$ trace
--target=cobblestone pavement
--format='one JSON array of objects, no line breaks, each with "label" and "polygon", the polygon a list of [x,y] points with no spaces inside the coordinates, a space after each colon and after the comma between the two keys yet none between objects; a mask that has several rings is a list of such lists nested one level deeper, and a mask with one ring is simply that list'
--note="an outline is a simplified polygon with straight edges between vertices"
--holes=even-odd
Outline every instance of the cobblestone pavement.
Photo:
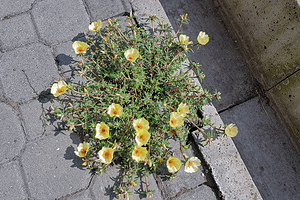
[{"label": "cobblestone pavement", "polygon": [[[100,176],[93,175],[82,167],[82,162],[74,153],[75,148],[82,141],[73,133],[60,129],[60,123],[49,125],[46,119],[49,107],[52,103],[48,97],[49,89],[54,81],[60,78],[72,80],[77,59],[71,47],[72,43],[77,40],[83,40],[87,33],[90,22],[100,19],[104,21],[109,18],[114,17],[124,20],[134,5],[138,5],[140,1],[118,0],[25,0],[19,1],[1,0],[0,5],[0,110],[0,131],[2,144],[0,148],[0,178],[4,183],[0,185],[0,199],[12,200],[25,199],[82,199],[86,200],[93,199],[113,199],[117,198],[113,193],[114,178],[118,176],[119,172],[118,166],[110,168],[107,173]],[[213,180],[208,169],[201,168],[200,173],[192,174],[183,173],[183,169],[179,172],[179,176],[172,181],[163,181],[156,175],[149,178],[151,188],[156,190],[153,199],[203,199],[207,200],[218,199],[218,187]],[[145,198],[138,189],[130,199]],[[201,158],[199,151],[196,147],[189,152]]]}]

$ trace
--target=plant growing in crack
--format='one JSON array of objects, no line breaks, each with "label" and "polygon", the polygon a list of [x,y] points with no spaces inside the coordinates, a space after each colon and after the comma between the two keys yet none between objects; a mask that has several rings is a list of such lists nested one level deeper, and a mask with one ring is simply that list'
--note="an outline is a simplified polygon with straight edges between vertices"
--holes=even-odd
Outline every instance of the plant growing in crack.
[{"label": "plant growing in crack", "polygon": [[[118,186],[114,188],[114,192],[121,197],[129,198],[130,186],[136,186],[139,180],[138,175],[144,176],[145,193],[149,198],[154,192],[150,189],[147,177],[163,165],[168,169],[169,177],[174,177],[183,164],[187,173],[196,172],[201,164],[199,158],[190,156],[185,154],[186,142],[191,127],[196,127],[204,136],[203,145],[208,144],[219,135],[233,137],[238,133],[235,125],[231,124],[225,127],[217,127],[204,117],[199,118],[197,113],[205,105],[215,99],[220,99],[220,92],[211,93],[194,83],[195,79],[203,79],[204,75],[199,72],[199,64],[193,63],[189,70],[182,70],[182,64],[194,47],[201,47],[209,42],[209,36],[201,31],[196,41],[190,41],[190,37],[180,34],[180,29],[173,35],[169,26],[158,20],[157,16],[151,16],[147,19],[151,24],[152,32],[145,31],[145,27],[136,26],[134,22],[134,17],[130,13],[128,26],[123,32],[116,19],[108,19],[108,24],[103,30],[101,20],[91,23],[88,29],[96,34],[88,38],[87,43],[77,41],[73,43],[73,49],[81,58],[79,76],[85,80],[82,84],[77,84],[61,80],[52,85],[51,92],[58,100],[63,102],[64,107],[53,108],[52,114],[64,121],[70,129],[86,137],[85,141],[78,146],[75,154],[83,159],[83,165],[99,174],[112,165],[118,164],[122,167],[121,179]],[[175,139],[178,143],[183,160],[179,160],[179,155],[174,155],[168,147],[170,138]],[[181,26],[188,23],[187,15],[180,17]],[[215,132],[205,132],[202,126],[208,126]],[[198,75],[194,75],[193,70],[197,70]],[[155,29],[155,23],[159,26]]]}]

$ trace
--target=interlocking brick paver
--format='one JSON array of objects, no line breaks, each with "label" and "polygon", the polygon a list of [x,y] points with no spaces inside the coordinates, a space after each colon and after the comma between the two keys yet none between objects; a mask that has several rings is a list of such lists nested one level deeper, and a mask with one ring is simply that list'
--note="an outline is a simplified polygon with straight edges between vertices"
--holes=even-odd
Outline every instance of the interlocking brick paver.
[{"label": "interlocking brick paver", "polygon": [[31,138],[29,139],[34,139],[34,138],[42,135],[44,130],[43,125],[42,116],[41,118],[43,111],[42,104],[36,100],[32,100],[34,101],[21,105],[20,108],[21,112],[25,125],[26,134]]},{"label": "interlocking brick paver", "polygon": [[46,41],[52,44],[57,43],[64,41],[70,40],[76,36],[79,33],[88,31],[89,19],[83,4],[81,0],[63,0],[65,1],[57,0],[46,0],[37,3],[33,8],[32,12],[37,28],[41,38]]},{"label": "interlocking brick paver", "polygon": [[[114,186],[118,186],[118,181],[115,181],[118,177],[120,174],[120,166],[113,166],[107,170],[107,173],[104,173],[100,175],[96,175],[90,188],[91,192],[92,195],[94,199],[99,199],[103,200],[114,199],[112,198],[118,199],[118,198],[113,192],[113,188]],[[140,188],[141,185],[139,184],[138,183],[136,187],[132,187],[130,191],[133,193],[130,195],[130,199],[136,200],[139,199],[144,199],[147,197],[144,195],[140,194],[141,191],[145,191],[145,180],[143,177],[143,188]],[[153,176],[149,176],[147,180],[150,188],[148,189],[153,190],[157,191],[153,195],[152,199],[158,200],[162,199],[160,191],[157,186],[157,185]]]},{"label": "interlocking brick paver", "polygon": [[15,1],[9,0],[1,0],[0,3],[0,11],[1,9],[0,15],[0,19],[5,17],[7,16],[14,15],[28,10],[31,8],[31,4],[36,0],[19,0]]},{"label": "interlocking brick paver", "polygon": [[82,170],[82,161],[73,153],[80,141],[78,137],[74,134],[70,134],[65,130],[66,135],[62,134],[54,135],[43,138],[43,139],[33,143],[27,144],[23,155],[21,159],[31,195],[33,199],[55,199],[78,191],[87,187],[90,179],[89,170]]},{"label": "interlocking brick paver", "polygon": [[17,116],[13,111],[11,107],[5,104],[0,102],[0,134],[1,138],[0,153],[1,151],[0,158],[0,163],[1,163],[10,159],[11,159],[19,154],[25,141],[23,131],[21,127],[20,122],[17,117]]},{"label": "interlocking brick paver", "polygon": [[15,49],[15,50],[4,53],[1,59],[0,77],[1,79],[5,94],[5,96],[15,101],[23,101],[28,100],[36,96],[42,91],[49,88],[51,81],[59,78],[59,77],[55,63],[49,47],[37,43],[27,46]]},{"label": "interlocking brick paver", "polygon": [[25,199],[27,195],[26,194],[24,184],[21,173],[20,168],[18,164],[18,161],[14,161],[0,166],[0,179],[2,183],[0,189],[1,199],[8,199],[6,200],[13,199]]},{"label": "interlocking brick paver", "polygon": [[215,194],[211,188],[205,185],[202,185],[191,191],[183,194],[177,198],[175,199],[178,200],[201,200],[199,199],[208,200],[217,200]]},{"label": "interlocking brick paver", "polygon": [[34,26],[31,19],[30,14],[26,13],[27,14],[23,14],[4,20],[0,21],[0,40],[2,49],[12,49],[38,40],[38,38],[34,28]]},{"label": "interlocking brick paver", "polygon": [[95,20],[101,19],[101,20],[120,15],[122,15],[125,13],[129,13],[131,9],[131,4],[130,6],[129,0],[100,0],[102,1],[94,0],[86,0],[86,2],[90,11],[92,19],[92,20],[96,21]]}]

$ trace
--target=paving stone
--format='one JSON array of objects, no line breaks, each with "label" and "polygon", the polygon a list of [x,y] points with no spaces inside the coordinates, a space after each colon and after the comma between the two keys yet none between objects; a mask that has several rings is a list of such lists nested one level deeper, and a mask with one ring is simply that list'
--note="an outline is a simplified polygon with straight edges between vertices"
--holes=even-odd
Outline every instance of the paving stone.
[{"label": "paving stone", "polygon": [[191,41],[197,42],[196,39],[200,31],[204,31],[209,35],[210,39],[209,43],[194,52],[189,54],[189,58],[190,60],[201,64],[200,70],[206,75],[206,77],[201,84],[205,89],[209,89],[212,93],[216,90],[221,92],[222,99],[218,102],[213,102],[218,111],[245,100],[256,95],[256,90],[257,83],[248,68],[245,60],[219,17],[211,1],[188,0],[190,1],[182,0],[175,1],[171,0],[159,0],[168,16],[174,30],[177,31],[179,27],[179,21],[177,20],[179,16],[188,13],[189,24],[182,26],[181,33],[189,36]]},{"label": "paving stone", "polygon": [[201,185],[203,186],[198,187],[195,189],[189,192],[183,194],[179,196],[176,200],[201,200],[199,199],[208,200],[217,200],[215,194],[211,188],[205,185]]},{"label": "paving stone", "polygon": [[18,102],[25,101],[37,96],[41,92],[49,88],[52,81],[58,79],[59,77],[55,63],[53,57],[49,48],[41,44],[36,43],[31,45],[20,48],[4,53],[1,59],[0,77],[3,85],[6,97]]},{"label": "paving stone", "polygon": [[0,3],[0,11],[1,9],[0,15],[0,19],[4,17],[14,15],[28,10],[31,8],[31,4],[36,0],[13,0],[15,1],[7,0],[1,0]]},{"label": "paving stone", "polygon": [[25,141],[24,139],[24,135],[21,127],[20,122],[10,106],[0,102],[0,130],[1,139],[0,152],[2,152],[0,155],[0,163],[1,163],[10,159],[11,159],[19,154]]},{"label": "paving stone", "polygon": [[300,178],[299,174],[300,168],[300,157],[290,140],[284,127],[276,117],[274,112],[269,105],[257,98],[255,98],[221,113],[220,115],[226,123],[236,123],[239,129],[239,133],[233,140],[239,151],[246,165],[263,197],[267,199],[295,199],[300,190]]},{"label": "paving stone", "polygon": [[86,190],[84,191],[74,195],[69,198],[66,199],[68,200],[93,200],[91,197],[90,191],[88,190]]},{"label": "paving stone", "polygon": [[57,0],[46,0],[37,3],[33,8],[32,12],[38,31],[42,39],[52,44],[57,43],[64,41],[70,40],[75,37],[79,33],[86,32],[88,31],[89,19],[84,7],[82,1],[78,0],[63,0],[65,1]]},{"label": "paving stone", "polygon": [[86,3],[90,11],[91,17],[93,21],[95,21],[99,19],[104,20],[102,19],[107,19],[116,16],[124,15],[124,13],[129,13],[131,9],[131,7],[129,1],[130,0],[101,0],[101,2],[100,2],[97,0],[86,0]]},{"label": "paving stone", "polygon": [[1,199],[25,199],[27,195],[26,194],[24,184],[21,173],[20,168],[18,164],[18,161],[14,162],[11,162],[0,166],[0,179],[2,182],[0,189]]},{"label": "paving stone", "polygon": [[71,41],[63,43],[62,43],[56,46],[55,47],[55,54],[57,63],[60,69],[61,76],[65,78],[71,78],[71,80],[73,79],[79,69],[80,68],[75,65],[79,64],[80,57],[76,55],[72,47],[73,42]]},{"label": "paving stone", "polygon": [[[182,190],[194,188],[195,187],[206,182],[206,178],[204,175],[202,166],[200,166],[198,171],[194,173],[188,173],[184,171],[184,166],[183,164],[178,172],[176,177],[169,181],[162,181],[163,187],[165,191],[163,191],[167,197],[167,198],[171,198],[173,197]],[[174,152],[174,157],[176,157],[180,159],[180,160],[184,160],[179,147],[179,143],[174,140],[170,140],[169,139],[170,143],[169,147],[172,147],[172,151]],[[183,152],[188,156],[194,156],[196,155],[192,152],[191,147]],[[164,171],[167,171],[167,168],[165,168]]]},{"label": "paving stone", "polygon": [[9,19],[4,20],[0,21],[0,40],[2,49],[9,50],[7,49],[12,49],[18,47],[22,45],[25,45],[38,40],[33,24],[31,20],[30,14],[22,14]]},{"label": "paving stone", "polygon": [[27,144],[27,145],[21,159],[30,192],[33,199],[53,199],[68,195],[87,187],[90,179],[89,171],[82,168],[82,160],[74,154],[74,150],[76,150],[77,146],[80,142],[79,138],[74,134],[70,134],[66,130],[65,134],[59,134],[55,136],[49,136],[35,142]]},{"label": "paving stone", "polygon": [[[93,199],[99,199],[103,200],[108,199],[118,199],[118,196],[114,194],[113,189],[114,185],[118,186],[115,180],[119,175],[120,173],[120,169],[118,166],[114,166],[105,171],[108,173],[104,173],[100,175],[96,175],[90,188]],[[150,190],[154,190],[156,191],[153,196],[152,199],[158,200],[162,199],[160,192],[160,191],[157,186],[156,182],[153,176],[149,176],[147,180],[148,181],[150,186],[149,187]],[[146,199],[145,195],[140,194],[141,191],[140,184],[137,184],[137,186],[132,188],[130,191],[134,192],[130,195],[130,199],[135,200],[142,199]],[[146,190],[145,189],[144,182],[143,185],[142,191]]]},{"label": "paving stone", "polygon": [[26,133],[30,138],[31,139],[33,139],[37,137],[42,135],[44,131],[43,123],[42,118],[43,111],[42,104],[36,100],[33,101],[25,104],[23,104],[20,106],[22,117],[25,123],[25,127]]}]

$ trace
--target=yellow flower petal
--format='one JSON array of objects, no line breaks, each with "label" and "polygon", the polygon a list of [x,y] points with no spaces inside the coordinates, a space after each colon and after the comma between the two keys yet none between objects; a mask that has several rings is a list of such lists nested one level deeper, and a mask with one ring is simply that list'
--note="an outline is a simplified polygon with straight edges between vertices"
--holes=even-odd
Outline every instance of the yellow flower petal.
[{"label": "yellow flower petal", "polygon": [[132,152],[132,159],[138,162],[143,161],[145,160],[147,155],[147,151],[146,147],[135,146],[134,150]]},{"label": "yellow flower petal", "polygon": [[209,36],[208,35],[201,31],[198,36],[197,39],[198,43],[202,45],[206,45],[207,44],[209,40]]},{"label": "yellow flower petal", "polygon": [[63,81],[58,81],[58,83],[54,83],[51,88],[51,94],[53,94],[53,96],[57,97],[63,94],[67,91],[67,84],[62,80]]},{"label": "yellow flower petal", "polygon": [[184,123],[184,118],[180,113],[176,112],[172,112],[171,114],[169,123],[171,127],[175,128],[183,125]]},{"label": "yellow flower petal", "polygon": [[103,147],[98,153],[99,158],[102,163],[106,164],[110,164],[112,162],[114,151],[114,149],[106,147]]},{"label": "yellow flower petal", "polygon": [[113,116],[117,117],[121,117],[123,111],[123,107],[119,104],[112,103],[108,108],[108,111],[107,112],[110,117],[115,117]]},{"label": "yellow flower petal", "polygon": [[168,170],[170,173],[174,173],[178,171],[179,170],[181,166],[181,162],[178,158],[174,157],[170,157],[167,161],[167,166]]},{"label": "yellow flower petal", "polygon": [[127,60],[131,62],[135,62],[135,61],[139,56],[139,51],[137,49],[131,48],[124,52],[124,55]]},{"label": "yellow flower petal", "polygon": [[196,157],[191,157],[185,164],[185,168],[184,170],[189,173],[192,173],[198,171],[198,167],[201,165],[201,161]]},{"label": "yellow flower petal", "polygon": [[151,135],[150,134],[147,130],[144,129],[136,133],[136,135],[135,139],[137,143],[138,146],[141,146],[146,145],[149,140]]},{"label": "yellow flower petal", "polygon": [[149,130],[149,123],[145,118],[141,118],[139,119],[133,120],[133,126],[134,128],[137,132],[143,130]]},{"label": "yellow flower petal", "polygon": [[231,123],[231,124],[228,125],[225,130],[225,134],[229,137],[235,137],[237,135],[238,131],[238,129],[236,125]]},{"label": "yellow flower petal", "polygon": [[109,136],[109,128],[105,123],[101,122],[101,123],[96,125],[96,133],[95,138],[100,139],[98,140],[103,140],[108,138]]},{"label": "yellow flower petal", "polygon": [[179,40],[182,45],[183,43],[185,50],[189,44],[193,44],[193,43],[191,40],[189,43],[189,37],[185,35],[180,34],[182,35],[179,36]]},{"label": "yellow flower petal", "polygon": [[177,112],[180,113],[183,117],[187,116],[185,115],[190,112],[189,110],[189,106],[185,105],[187,104],[180,103],[180,105],[178,107]]},{"label": "yellow flower petal", "polygon": [[102,21],[100,20],[96,21],[98,22],[92,22],[89,26],[89,30],[92,32],[98,32],[101,28],[103,25]]},{"label": "yellow flower petal", "polygon": [[85,157],[89,149],[90,145],[89,143],[83,142],[84,143],[80,143],[77,148],[77,152],[76,150],[75,153],[78,157]]},{"label": "yellow flower petal", "polygon": [[74,50],[76,54],[85,54],[88,47],[88,44],[84,42],[79,41],[75,41],[72,46],[72,47]]}]

